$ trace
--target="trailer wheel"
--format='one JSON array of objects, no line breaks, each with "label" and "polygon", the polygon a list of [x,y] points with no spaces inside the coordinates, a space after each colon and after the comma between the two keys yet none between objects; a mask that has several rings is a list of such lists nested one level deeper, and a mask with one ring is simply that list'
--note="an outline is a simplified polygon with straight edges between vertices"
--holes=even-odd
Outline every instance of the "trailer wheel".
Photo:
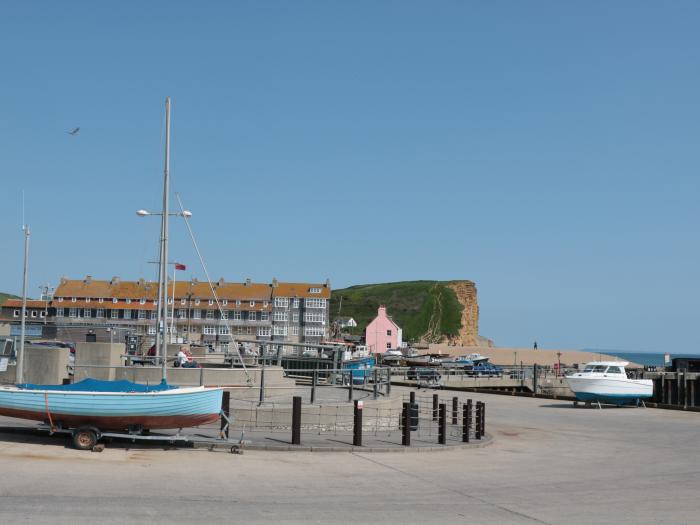
[{"label": "trailer wheel", "polygon": [[87,428],[79,428],[73,433],[72,440],[74,447],[79,450],[91,450],[96,445],[97,441],[97,436],[94,430]]}]

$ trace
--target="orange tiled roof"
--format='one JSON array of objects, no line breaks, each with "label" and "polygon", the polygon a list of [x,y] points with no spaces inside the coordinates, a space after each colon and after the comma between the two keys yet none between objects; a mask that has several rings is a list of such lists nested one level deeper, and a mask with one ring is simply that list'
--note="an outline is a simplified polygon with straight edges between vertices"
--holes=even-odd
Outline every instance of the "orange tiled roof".
[{"label": "orange tiled roof", "polygon": [[[22,304],[22,299],[8,299],[1,305],[2,307],[15,308],[21,308]],[[38,300],[27,300],[26,304],[27,308],[39,308],[44,309],[47,305],[46,301]]]},{"label": "orange tiled roof", "polygon": [[[272,290],[273,297],[289,297],[312,298],[324,298],[329,299],[331,295],[330,288],[324,284],[306,283],[284,283],[280,282]],[[311,288],[318,288],[322,291],[319,293],[310,293]]]}]

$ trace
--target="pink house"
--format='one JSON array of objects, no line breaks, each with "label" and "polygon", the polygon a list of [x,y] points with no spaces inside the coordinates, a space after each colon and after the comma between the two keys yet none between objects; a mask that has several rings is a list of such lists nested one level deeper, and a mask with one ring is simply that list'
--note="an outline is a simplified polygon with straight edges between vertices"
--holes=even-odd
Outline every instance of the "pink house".
[{"label": "pink house", "polygon": [[371,353],[383,353],[391,349],[397,350],[402,345],[402,329],[386,314],[386,307],[383,305],[378,308],[378,315],[366,328],[365,335],[366,345]]}]

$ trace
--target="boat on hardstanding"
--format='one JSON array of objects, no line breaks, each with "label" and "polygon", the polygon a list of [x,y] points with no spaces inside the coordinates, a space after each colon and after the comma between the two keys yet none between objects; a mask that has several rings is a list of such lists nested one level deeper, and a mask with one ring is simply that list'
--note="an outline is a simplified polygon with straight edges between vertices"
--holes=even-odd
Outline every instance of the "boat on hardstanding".
[{"label": "boat on hardstanding", "polygon": [[[142,385],[125,381],[104,381],[89,379],[74,384],[62,385],[40,385],[23,383],[24,321],[25,317],[29,236],[29,228],[24,226],[25,244],[23,298],[20,344],[16,366],[17,374],[16,385],[0,387],[0,415],[48,422],[52,429],[67,427],[76,427],[77,444],[94,442],[97,430],[125,430],[136,432],[156,428],[180,428],[200,425],[219,419],[223,389],[216,387],[181,388],[167,384],[167,358],[165,337],[160,329],[156,329],[156,347],[161,360],[162,379],[159,385]],[[170,98],[166,100],[166,128],[164,181],[159,263],[158,316],[157,327],[162,327],[167,316],[167,284],[169,193]]]},{"label": "boat on hardstanding", "polygon": [[566,376],[565,379],[576,397],[577,401],[604,403],[608,403],[620,405],[639,402],[653,395],[653,380],[627,378],[625,367],[630,363],[623,361],[594,361],[586,364],[583,370]]}]

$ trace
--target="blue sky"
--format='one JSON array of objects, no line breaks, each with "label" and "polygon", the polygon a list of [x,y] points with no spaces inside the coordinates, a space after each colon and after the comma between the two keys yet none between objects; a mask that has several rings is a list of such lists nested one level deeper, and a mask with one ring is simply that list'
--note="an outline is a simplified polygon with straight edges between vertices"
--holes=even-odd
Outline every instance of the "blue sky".
[{"label": "blue sky", "polygon": [[[478,284],[482,332],[498,344],[574,348],[587,347],[676,351],[698,351],[700,136],[700,6],[695,2],[466,2],[67,2],[15,2],[0,5],[0,169],[4,212],[0,230],[0,290],[18,293],[22,285],[21,191],[25,190],[27,219],[33,229],[29,291],[65,276],[152,278],[157,247],[157,220],[136,218],[135,209],[159,207],[163,154],[163,101],[168,94],[173,100],[172,173],[175,187],[194,214],[193,225],[213,277],[320,281],[330,278],[333,286],[417,279],[472,279]],[[188,275],[203,277],[183,226],[174,223],[172,257],[189,264]],[[82,129],[75,138],[64,133],[77,125]]]}]

